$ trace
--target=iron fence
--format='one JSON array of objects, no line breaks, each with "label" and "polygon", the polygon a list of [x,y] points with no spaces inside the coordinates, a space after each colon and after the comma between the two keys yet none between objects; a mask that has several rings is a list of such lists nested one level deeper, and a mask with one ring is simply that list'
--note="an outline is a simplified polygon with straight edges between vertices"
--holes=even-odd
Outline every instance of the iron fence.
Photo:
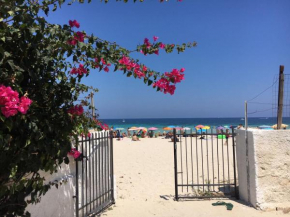
[{"label": "iron fence", "polygon": [[175,128],[173,133],[174,143],[174,158],[175,192],[175,199],[178,200],[181,198],[214,198],[235,196],[238,199],[236,164],[235,135],[233,128],[231,132],[222,132],[217,133],[212,130],[189,132],[191,133],[177,133]]},{"label": "iron fence", "polygon": [[113,140],[108,131],[106,132],[100,132],[92,133],[90,138],[88,137],[84,138],[82,137],[77,146],[78,151],[82,153],[83,157],[76,161],[76,217],[94,216],[105,210],[106,208],[115,203],[114,194],[113,160]]}]

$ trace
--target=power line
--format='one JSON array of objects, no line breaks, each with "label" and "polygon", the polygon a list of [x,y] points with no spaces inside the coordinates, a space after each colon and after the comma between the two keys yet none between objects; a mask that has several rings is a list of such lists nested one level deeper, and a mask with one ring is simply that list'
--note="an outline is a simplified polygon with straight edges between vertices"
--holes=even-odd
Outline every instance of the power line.
[{"label": "power line", "polygon": [[255,99],[259,96],[265,92],[269,89],[271,88],[277,83],[278,79],[271,85],[271,86],[267,88],[259,94],[252,98],[252,99],[246,101],[249,102]]},{"label": "power line", "polygon": [[247,114],[253,114],[261,112],[263,112],[268,111],[273,109],[271,108],[269,109],[259,111],[255,110],[257,111],[249,113]]}]

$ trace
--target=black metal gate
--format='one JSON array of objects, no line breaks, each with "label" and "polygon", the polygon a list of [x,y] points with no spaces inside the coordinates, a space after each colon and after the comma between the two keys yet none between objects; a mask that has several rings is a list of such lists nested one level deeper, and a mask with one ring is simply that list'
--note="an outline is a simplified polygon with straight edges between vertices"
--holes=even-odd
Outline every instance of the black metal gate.
[{"label": "black metal gate", "polygon": [[175,199],[178,200],[182,198],[217,198],[234,196],[238,198],[236,167],[235,138],[234,130],[223,132],[224,131],[216,132],[212,130],[196,130],[195,132],[185,133],[178,133],[175,128],[173,134],[174,142],[174,162],[175,184]]},{"label": "black metal gate", "polygon": [[105,210],[106,208],[115,203],[114,196],[114,188],[113,165],[113,140],[108,131],[106,132],[102,132],[92,133],[90,137],[82,138],[78,145],[78,151],[82,152],[83,157],[76,162],[76,217],[94,216]]}]

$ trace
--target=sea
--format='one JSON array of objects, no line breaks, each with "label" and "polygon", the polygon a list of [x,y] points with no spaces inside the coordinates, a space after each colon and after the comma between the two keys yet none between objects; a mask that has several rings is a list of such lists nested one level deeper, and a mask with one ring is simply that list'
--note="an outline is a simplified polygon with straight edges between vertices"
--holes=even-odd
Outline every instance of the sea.
[{"label": "sea", "polygon": [[[240,124],[245,125],[245,119],[240,117],[241,118],[153,118],[119,119],[101,119],[102,122],[107,124],[115,129],[118,128],[123,128],[125,130],[131,127],[144,127],[146,128],[155,127],[159,129],[157,131],[163,132],[163,127],[169,126],[173,126],[193,128],[198,125],[210,126],[212,128],[219,126],[237,126]],[[248,127],[257,127],[263,125],[267,125],[271,126],[277,123],[277,117],[252,117],[248,119]],[[283,117],[283,123],[289,125],[287,129],[290,129],[290,117]]]}]

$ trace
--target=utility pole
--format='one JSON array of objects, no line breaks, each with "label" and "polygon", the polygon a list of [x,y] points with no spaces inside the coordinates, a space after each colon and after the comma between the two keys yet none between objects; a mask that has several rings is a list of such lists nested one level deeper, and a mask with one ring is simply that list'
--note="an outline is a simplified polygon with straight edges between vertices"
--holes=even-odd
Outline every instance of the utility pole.
[{"label": "utility pole", "polygon": [[247,131],[248,127],[248,116],[247,105],[247,101],[245,101],[245,128]]},{"label": "utility pole", "polygon": [[282,65],[280,65],[279,76],[279,82],[278,103],[277,120],[277,129],[281,129],[282,122],[283,108],[283,104],[284,88],[284,73],[283,75],[284,70],[284,66]]},{"label": "utility pole", "polygon": [[94,94],[92,90],[90,97],[91,97],[91,101],[92,113],[92,118],[96,117],[95,116],[95,111],[94,100],[93,96],[94,98]]}]

